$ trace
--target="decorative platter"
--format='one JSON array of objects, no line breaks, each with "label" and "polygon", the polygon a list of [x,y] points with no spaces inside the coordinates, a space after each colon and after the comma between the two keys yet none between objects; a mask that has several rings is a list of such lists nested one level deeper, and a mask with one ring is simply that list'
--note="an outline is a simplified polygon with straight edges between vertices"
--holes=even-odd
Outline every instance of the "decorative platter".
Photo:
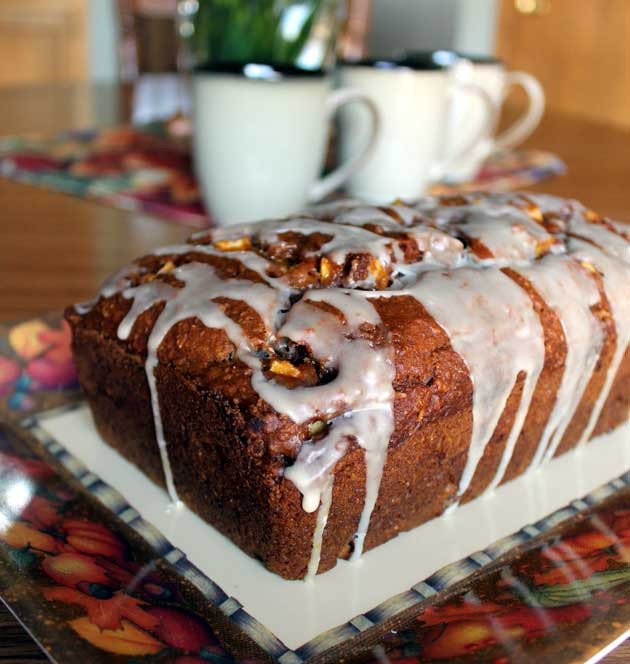
[{"label": "decorative platter", "polygon": [[582,451],[560,457],[538,471],[498,488],[490,497],[477,500],[368,552],[359,563],[342,562],[310,583],[284,580],[270,573],[185,508],[170,509],[166,494],[99,439],[78,389],[69,349],[69,331],[55,316],[0,326],[0,597],[55,662],[173,662],[177,664],[280,662],[414,663],[419,662],[548,662],[553,664],[596,662],[630,634],[630,425],[590,442]]}]

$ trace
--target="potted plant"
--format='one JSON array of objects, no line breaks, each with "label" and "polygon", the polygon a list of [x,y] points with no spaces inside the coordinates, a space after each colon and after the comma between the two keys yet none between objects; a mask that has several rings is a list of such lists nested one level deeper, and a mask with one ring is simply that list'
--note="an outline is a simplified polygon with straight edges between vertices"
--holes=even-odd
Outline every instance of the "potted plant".
[{"label": "potted plant", "polygon": [[340,0],[186,0],[180,3],[180,16],[184,14],[187,22],[180,24],[180,34],[187,38],[193,62],[198,65],[225,62],[265,62],[297,66],[309,69],[325,68],[334,61],[336,39],[340,20]]}]

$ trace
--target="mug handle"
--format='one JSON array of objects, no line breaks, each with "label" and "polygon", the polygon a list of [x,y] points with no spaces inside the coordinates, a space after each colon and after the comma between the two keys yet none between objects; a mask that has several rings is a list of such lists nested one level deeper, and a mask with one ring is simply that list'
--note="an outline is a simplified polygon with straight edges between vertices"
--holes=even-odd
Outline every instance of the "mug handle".
[{"label": "mug handle", "polygon": [[519,85],[525,90],[529,100],[528,108],[521,117],[514,122],[511,126],[494,139],[494,148],[500,150],[510,149],[525,140],[534,130],[538,125],[542,117],[545,106],[545,94],[541,84],[535,77],[525,72],[516,71],[508,73],[506,81],[507,87]]},{"label": "mug handle", "polygon": [[375,104],[365,93],[355,89],[341,89],[332,93],[327,101],[327,116],[329,121],[341,107],[347,104],[355,102],[362,102],[369,111],[371,118],[371,135],[363,149],[355,156],[325,176],[313,183],[309,192],[309,202],[316,202],[340,187],[356,170],[362,166],[373,150],[379,130],[380,124],[379,114]]},{"label": "mug handle", "polygon": [[490,138],[497,121],[498,111],[489,94],[480,86],[470,83],[455,82],[450,88],[448,93],[451,98],[461,91],[475,96],[481,101],[484,112],[484,117],[475,135],[467,143],[460,147],[452,154],[448,155],[432,167],[430,176],[433,181],[441,179],[453,164],[477,148],[486,141],[488,153],[490,149]]}]

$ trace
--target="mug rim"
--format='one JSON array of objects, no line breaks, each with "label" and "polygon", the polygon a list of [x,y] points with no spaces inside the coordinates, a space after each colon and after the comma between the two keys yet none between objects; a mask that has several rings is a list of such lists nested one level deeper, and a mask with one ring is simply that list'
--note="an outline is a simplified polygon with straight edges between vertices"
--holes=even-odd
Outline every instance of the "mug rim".
[{"label": "mug rim", "polygon": [[500,65],[504,66],[504,61],[500,58],[496,56],[488,54],[474,54],[462,52],[457,51],[457,55],[461,58],[469,61],[476,65]]},{"label": "mug rim", "polygon": [[339,67],[365,67],[382,70],[442,71],[449,68],[458,58],[453,51],[445,50],[417,51],[404,51],[382,56],[375,56],[354,60],[343,60],[339,62]]},{"label": "mug rim", "polygon": [[339,60],[338,67],[364,67],[382,70],[431,71],[440,71],[447,70],[460,60],[467,60],[476,65],[503,65],[503,61],[494,55],[470,54],[448,49],[437,49],[433,50],[406,50],[381,57],[377,56],[353,60]]},{"label": "mug rim", "polygon": [[196,66],[192,72],[194,76],[215,75],[231,76],[250,81],[273,83],[290,80],[308,79],[313,80],[322,80],[328,75],[324,69],[308,69],[293,65],[261,61],[225,61]]}]

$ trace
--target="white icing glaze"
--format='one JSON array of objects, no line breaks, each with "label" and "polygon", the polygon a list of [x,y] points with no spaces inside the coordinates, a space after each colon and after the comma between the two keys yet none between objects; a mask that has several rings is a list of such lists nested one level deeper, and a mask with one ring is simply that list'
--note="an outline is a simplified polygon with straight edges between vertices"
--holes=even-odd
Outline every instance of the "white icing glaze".
[{"label": "white icing glaze", "polygon": [[366,404],[379,403],[383,400],[381,381],[387,369],[387,358],[382,354],[372,352],[372,348],[368,341],[359,339],[348,343],[343,343],[340,349],[338,373],[335,379],[328,383],[306,388],[297,388],[289,390],[275,381],[266,379],[261,372],[256,372],[252,378],[252,385],[262,398],[273,406],[277,411],[286,415],[297,423],[303,423],[318,416],[331,417],[337,415],[344,408],[352,409],[361,408]]},{"label": "white icing glaze", "polygon": [[265,285],[243,280],[221,280],[210,265],[192,262],[174,269],[171,274],[185,285],[180,289],[157,279],[125,290],[123,296],[133,300],[132,306],[118,328],[118,338],[127,339],[139,315],[158,302],[165,302],[164,308],[155,323],[148,339],[145,367],[151,398],[156,439],[160,453],[167,489],[172,500],[178,501],[161,418],[155,372],[158,361],[158,350],[165,336],[177,322],[196,317],[208,327],[224,330],[239,351],[239,357],[256,366],[257,359],[250,353],[251,347],[249,341],[237,324],[224,314],[220,305],[212,302],[212,298],[221,297],[243,301],[256,310],[266,325],[270,326],[279,305],[277,292]]},{"label": "white icing glaze", "polygon": [[506,265],[529,262],[535,258],[538,245],[551,238],[544,228],[532,220],[526,215],[506,206],[505,210],[499,209],[496,214],[489,216],[483,211],[478,209],[473,212],[464,224],[460,224],[459,228],[470,237],[478,239],[491,251],[497,264]]},{"label": "white icing glaze", "polygon": [[609,223],[614,227],[616,231],[620,234],[626,239],[630,241],[630,224],[613,220],[609,220]]},{"label": "white icing glaze", "polygon": [[577,202],[570,199],[566,199],[549,194],[528,192],[523,194],[504,194],[506,200],[524,200],[532,202],[540,209],[543,214],[548,213],[558,213],[567,214],[570,210]]},{"label": "white icing glaze", "polygon": [[[317,357],[336,366],[337,376],[330,382],[312,387],[288,390],[274,381],[266,380],[261,371],[255,374],[251,382],[260,395],[277,410],[287,415],[296,423],[302,423],[320,415],[336,415],[340,408],[352,410],[380,407],[387,403],[392,394],[391,383],[393,377],[389,352],[377,351],[367,340],[355,337],[360,333],[360,326],[366,322],[373,325],[380,323],[378,316],[370,303],[354,291],[330,289],[325,291],[311,291],[291,309],[285,325],[278,330],[277,337],[287,337],[298,343],[310,344]],[[347,323],[342,323],[334,314],[320,310],[313,314],[312,300],[327,302],[343,313]],[[324,333],[319,335],[315,333],[313,323],[323,325]]]},{"label": "white icing glaze", "polygon": [[[326,254],[334,262],[342,265],[349,254],[371,254],[385,266],[391,263],[390,248],[393,241],[389,238],[380,236],[359,226],[353,225],[334,224],[314,219],[297,217],[286,219],[266,224],[254,225],[245,228],[246,232],[257,236],[259,242],[265,245],[277,243],[283,233],[296,232],[305,235],[316,233],[333,236],[316,253]],[[234,239],[243,236],[243,227],[232,227],[213,232],[213,239]]]},{"label": "white icing glaze", "polygon": [[226,253],[220,251],[209,245],[196,245],[184,244],[182,245],[171,245],[154,251],[155,256],[174,255],[180,255],[194,252],[217,257],[236,259],[247,268],[258,274],[265,282],[274,288],[283,292],[286,296],[294,290],[285,285],[281,279],[269,276],[268,271],[271,266],[271,262],[265,258],[259,255],[249,251],[241,251]]},{"label": "white icing glaze", "polygon": [[135,271],[142,275],[145,271],[137,265],[133,263],[124,267],[106,279],[97,295],[90,300],[82,303],[78,303],[74,305],[75,310],[78,314],[83,315],[87,313],[91,310],[101,297],[106,298],[111,296],[129,286],[129,278]]},{"label": "white icing glaze", "polygon": [[[301,423],[323,414],[329,417],[345,409],[345,415],[333,421],[327,434],[317,442],[304,444],[294,465],[285,471],[285,476],[295,484],[303,495],[303,509],[313,512],[323,499],[323,492],[330,483],[335,465],[345,453],[349,438],[353,438],[365,451],[366,473],[366,497],[355,539],[353,557],[360,557],[372,510],[376,502],[390,437],[394,426],[392,405],[394,369],[390,348],[378,349],[365,339],[356,338],[365,324],[379,326],[380,319],[370,302],[354,291],[329,289],[325,291],[311,291],[292,309],[284,326],[277,333],[309,346],[315,357],[337,369],[337,376],[327,384],[288,391],[273,381],[266,381],[260,371],[253,376],[252,383],[257,392],[278,411],[287,415],[295,422]],[[323,530],[316,528],[309,572],[318,568]],[[311,302],[326,302],[344,315],[344,323],[333,313],[314,307]]]},{"label": "white icing glaze", "polygon": [[[158,350],[165,336],[176,322],[193,317],[200,319],[207,327],[223,329],[239,351],[239,358],[255,369],[251,385],[278,411],[301,423],[320,415],[331,415],[337,410],[351,410],[345,417],[332,424],[330,432],[318,443],[304,445],[294,465],[286,471],[286,477],[294,482],[304,496],[303,505],[306,511],[317,510],[326,487],[332,486],[332,473],[336,462],[346,451],[348,439],[353,437],[366,451],[366,499],[359,525],[355,550],[359,556],[376,499],[390,435],[393,429],[393,416],[391,411],[393,370],[389,349],[376,350],[367,340],[345,336],[360,334],[363,324],[380,325],[380,320],[371,304],[351,291],[332,290],[311,292],[294,306],[285,325],[277,331],[277,335],[310,345],[315,356],[327,363],[337,365],[338,375],[330,383],[310,388],[289,389],[274,381],[266,379],[245,335],[212,299],[218,297],[244,301],[259,314],[267,329],[271,330],[281,305],[277,292],[266,285],[242,280],[220,280],[211,266],[203,263],[190,263],[174,269],[171,274],[185,285],[179,289],[158,279],[124,291],[124,296],[133,300],[130,310],[119,326],[119,338],[126,339],[139,315],[158,302],[166,303],[149,336],[145,369],[151,395],[156,437],[162,460],[166,485],[172,500],[177,499],[160,412],[155,373]],[[310,569],[317,569],[322,536],[329,505],[322,505],[322,515],[318,517]],[[333,314],[314,307],[309,302],[324,301],[340,311],[345,319],[345,324]],[[183,253],[183,249],[170,247],[164,254]],[[321,334],[322,325],[330,334]]]},{"label": "white icing glaze", "polygon": [[616,251],[614,247],[610,254],[584,241],[572,239],[570,244],[576,259],[586,261],[595,267],[602,276],[605,291],[610,304],[617,335],[615,352],[608,370],[604,384],[592,410],[589,420],[581,436],[579,444],[584,444],[590,437],[596,425],[626,351],[630,345],[630,308],[629,281],[630,271],[627,264],[615,257]]},{"label": "white icing glaze", "polygon": [[[420,223],[422,218],[412,209],[405,206],[388,206],[402,218],[406,218],[410,225],[413,218],[418,222],[408,226],[402,225],[380,209],[366,206],[354,206],[342,205],[340,214],[333,223],[310,218],[299,218],[266,223],[260,230],[255,224],[239,227],[229,227],[213,233],[213,240],[235,240],[246,234],[255,235],[262,244],[278,243],[280,234],[288,232],[298,232],[304,235],[316,233],[332,236],[331,240],[324,244],[317,253],[325,255],[336,264],[343,265],[350,254],[371,254],[386,268],[394,261],[400,268],[405,261],[404,253],[399,246],[399,239],[383,236],[363,228],[362,224],[376,224],[386,232],[402,233],[415,242],[422,253],[421,265],[457,267],[465,261],[464,248],[460,240],[429,224]],[[269,262],[257,256],[258,264],[250,259],[246,265],[255,270],[267,270]],[[249,252],[235,252],[240,259],[241,255],[249,257],[256,255]],[[201,249],[213,253],[213,249],[201,247]],[[325,214],[331,214],[328,206]]]},{"label": "white icing glaze", "polygon": [[[475,201],[465,205],[453,205],[441,208],[437,199],[420,202],[417,207],[442,229],[480,240],[493,254],[493,259],[483,261],[495,266],[511,266],[528,263],[536,258],[539,245],[543,245],[554,238],[542,225],[532,220],[528,214],[519,207],[515,207],[515,203],[523,205],[526,201],[516,201],[514,195],[498,195],[491,198],[492,205],[485,199],[479,202]],[[552,246],[552,252],[560,252],[563,248],[562,243]]]},{"label": "white icing glaze", "polygon": [[317,513],[316,522],[313,538],[313,544],[305,578],[305,582],[313,579],[317,573],[321,557],[323,537],[329,514],[332,501],[333,479],[332,475],[329,475],[322,492],[321,505]]},{"label": "white icing glaze", "polygon": [[522,396],[497,474],[492,482],[491,487],[499,482],[510,458],[514,445],[527,414],[536,383],[544,362],[544,345],[542,328],[529,297],[514,281],[497,269],[475,269],[465,268],[448,272],[427,272],[408,292],[418,299],[448,335],[454,350],[462,357],[468,367],[473,385],[473,402],[472,409],[473,427],[466,466],[460,480],[459,497],[467,490],[493,433],[520,372],[526,373]]},{"label": "white icing glaze", "polygon": [[[417,225],[408,230],[408,236],[415,241],[419,249],[423,254],[420,265],[431,266],[458,267],[464,263],[465,259],[465,254],[463,244],[459,239],[452,237],[446,233],[430,226]],[[400,262],[402,265],[403,261],[401,258]]]},{"label": "white icing glaze", "polygon": [[372,513],[377,501],[390,438],[394,428],[394,422],[392,409],[393,393],[391,386],[394,377],[394,373],[392,369],[389,384],[389,404],[385,408],[362,411],[354,414],[355,426],[358,433],[357,439],[365,452],[366,477],[364,506],[361,515],[357,531],[354,537],[354,549],[350,560],[356,560],[361,557]]},{"label": "white icing glaze", "polygon": [[[341,223],[351,225],[377,224],[386,232],[403,233],[415,241],[419,249],[423,254],[422,263],[454,267],[460,265],[463,259],[463,245],[461,241],[427,223],[423,223],[423,219],[414,209],[401,204],[395,204],[382,209],[366,206],[355,206],[335,217],[335,223]],[[405,263],[404,255],[394,239],[394,252],[399,263]],[[383,209],[389,209],[402,220],[398,221]]]},{"label": "white icing glaze", "polygon": [[324,220],[333,219],[338,223],[362,225],[366,223],[377,223],[385,228],[392,230],[400,230],[401,226],[410,226],[415,223],[422,221],[422,215],[413,207],[399,202],[384,206],[377,207],[352,199],[345,199],[330,203],[318,205],[305,211],[306,216]]},{"label": "white icing glaze", "polygon": [[370,206],[358,205],[356,207],[350,208],[335,217],[335,223],[342,223],[348,225],[353,225],[362,226],[366,224],[377,224],[385,230],[399,232],[403,229],[400,222],[389,214],[378,208]]},{"label": "white icing glaze", "polygon": [[391,259],[389,249],[392,243],[390,238],[379,236],[358,226],[337,224],[333,225],[329,223],[312,220],[298,220],[286,221],[268,233],[264,231],[260,234],[261,241],[271,243],[277,241],[277,237],[281,232],[293,231],[308,234],[319,232],[333,236],[331,240],[324,244],[318,252],[329,256],[332,261],[338,264],[344,264],[346,257],[350,254],[370,253],[375,257],[385,266],[389,265]]},{"label": "white icing glaze", "polygon": [[[154,425],[154,430],[160,456],[167,491],[172,502],[178,504],[179,500],[174,482],[171,464],[168,455],[167,442],[164,436],[156,379],[154,372],[157,362],[157,345],[151,344],[152,332],[147,345],[147,356],[145,362],[145,370],[150,394]],[[134,299],[131,308],[120,324],[118,330],[118,338],[127,339],[138,316],[158,302],[162,301],[166,302],[174,297],[176,289],[161,281],[156,281],[137,288],[124,290],[123,295]]]},{"label": "white icing glaze", "polygon": [[542,298],[556,313],[562,325],[565,337],[567,350],[563,375],[554,406],[542,434],[530,467],[535,468],[544,460],[552,458],[578,406],[598,360],[603,345],[603,333],[600,325],[590,308],[599,302],[600,296],[594,281],[574,258],[547,256],[531,266],[516,270],[528,279]]},{"label": "white icing glaze", "polygon": [[593,242],[604,249],[607,253],[630,264],[630,243],[620,234],[608,230],[605,226],[594,223],[588,223],[582,214],[574,214],[571,220],[571,232],[583,237]]}]

